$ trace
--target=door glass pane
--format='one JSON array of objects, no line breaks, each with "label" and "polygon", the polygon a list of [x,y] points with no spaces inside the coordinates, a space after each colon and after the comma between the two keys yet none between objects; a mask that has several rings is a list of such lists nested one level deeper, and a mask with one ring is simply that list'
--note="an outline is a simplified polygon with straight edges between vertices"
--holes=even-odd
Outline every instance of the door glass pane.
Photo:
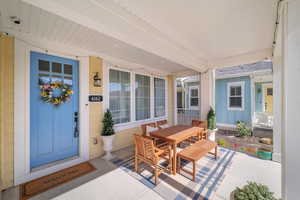
[{"label": "door glass pane", "polygon": [[50,71],[50,63],[48,61],[42,60],[38,60],[38,63],[39,71],[48,72]]},{"label": "door glass pane", "polygon": [[53,62],[52,65],[52,72],[57,73],[62,73],[62,64],[60,63]]},{"label": "door glass pane", "polygon": [[39,83],[40,85],[50,83],[50,78],[49,74],[44,74],[40,73],[39,76]]},{"label": "door glass pane", "polygon": [[64,74],[72,75],[72,65],[66,64],[64,64]]},{"label": "door glass pane", "polygon": [[191,106],[198,106],[198,98],[191,98]]},{"label": "door glass pane", "polygon": [[52,83],[58,82],[62,82],[62,77],[58,75],[52,75],[51,80]]},{"label": "door glass pane", "polygon": [[64,83],[69,86],[72,86],[73,83],[72,78],[73,77],[64,77]]},{"label": "door glass pane", "polygon": [[192,89],[191,92],[191,96],[194,97],[198,97],[198,89]]},{"label": "door glass pane", "polygon": [[273,88],[267,88],[267,96],[273,96]]}]

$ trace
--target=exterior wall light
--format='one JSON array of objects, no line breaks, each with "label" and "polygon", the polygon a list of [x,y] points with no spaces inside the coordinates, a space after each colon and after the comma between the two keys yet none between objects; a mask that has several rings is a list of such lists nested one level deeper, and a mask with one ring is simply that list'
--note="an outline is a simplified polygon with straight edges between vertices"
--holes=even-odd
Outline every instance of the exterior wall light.
[{"label": "exterior wall light", "polygon": [[96,72],[93,78],[94,82],[94,87],[101,87],[101,78],[99,76],[99,72]]}]

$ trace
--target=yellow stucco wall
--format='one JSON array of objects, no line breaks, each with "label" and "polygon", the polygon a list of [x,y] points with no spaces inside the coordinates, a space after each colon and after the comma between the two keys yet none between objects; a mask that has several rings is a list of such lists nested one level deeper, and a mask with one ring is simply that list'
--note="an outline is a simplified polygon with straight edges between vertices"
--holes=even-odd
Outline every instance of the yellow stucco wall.
[{"label": "yellow stucco wall", "polygon": [[174,101],[175,103],[174,98],[174,94],[175,88],[174,90],[175,85],[174,87],[175,76],[173,75],[169,75],[167,76],[168,84],[168,120],[169,124],[174,125]]},{"label": "yellow stucco wall", "polygon": [[[103,153],[101,140],[100,135],[100,133],[102,128],[103,110],[103,102],[99,103],[100,102],[96,102],[94,103],[90,102],[89,105],[89,121],[90,131],[89,129],[90,135],[89,141],[90,151],[90,157],[91,159],[99,156]],[[102,95],[103,93],[103,87],[94,87],[93,82],[93,78],[96,72],[100,73],[99,74],[99,76],[103,81],[103,59],[96,57],[89,57],[89,94],[95,94]],[[98,144],[94,144],[94,139],[98,140]]]},{"label": "yellow stucco wall", "polygon": [[0,190],[12,186],[13,182],[13,120],[14,96],[13,97],[14,88],[13,90],[14,85],[13,81],[14,73],[14,38],[4,35],[0,33],[0,96],[0,179]]},{"label": "yellow stucco wall", "polygon": [[[99,103],[89,103],[89,112],[90,139],[89,137],[90,145],[89,143],[90,149],[90,158],[92,159],[103,155],[103,143],[100,135],[102,128],[102,121],[104,113],[103,106],[103,102]],[[93,57],[89,57],[89,94],[98,94],[103,95],[103,87],[93,87],[93,77],[95,74],[95,72],[99,72],[99,76],[103,81],[103,61],[101,58]],[[113,143],[113,151],[115,151],[133,144],[133,135],[142,133],[141,127],[137,127],[119,131],[117,131]],[[97,144],[94,144],[95,137],[97,141]]]},{"label": "yellow stucco wall", "polygon": [[133,136],[134,134],[138,134],[140,135],[142,134],[142,130],[141,130],[140,126],[137,127],[115,132],[117,133],[114,139],[113,146],[113,151],[117,150],[133,145]]}]

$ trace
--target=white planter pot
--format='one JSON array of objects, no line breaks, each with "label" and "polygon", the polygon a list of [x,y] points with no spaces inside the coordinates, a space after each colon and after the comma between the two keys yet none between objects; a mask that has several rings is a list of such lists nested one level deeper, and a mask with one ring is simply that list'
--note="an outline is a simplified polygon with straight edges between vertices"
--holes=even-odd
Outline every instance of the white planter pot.
[{"label": "white planter pot", "polygon": [[208,139],[211,141],[215,141],[215,137],[216,133],[218,130],[219,129],[215,129],[213,130],[208,130]]},{"label": "white planter pot", "polygon": [[103,146],[104,151],[106,152],[103,158],[106,160],[110,160],[115,157],[111,154],[111,152],[113,148],[113,144],[112,146],[113,140],[115,135],[110,135],[112,136],[102,136],[104,145]]}]

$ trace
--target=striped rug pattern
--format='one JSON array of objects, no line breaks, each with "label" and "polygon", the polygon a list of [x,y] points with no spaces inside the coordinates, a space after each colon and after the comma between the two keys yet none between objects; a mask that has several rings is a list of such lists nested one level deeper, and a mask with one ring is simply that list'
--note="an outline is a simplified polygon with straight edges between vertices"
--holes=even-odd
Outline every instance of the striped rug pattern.
[{"label": "striped rug pattern", "polygon": [[[211,154],[204,157],[196,163],[197,170],[195,183],[192,181],[190,175],[185,175],[183,171],[181,174],[172,175],[167,173],[162,173],[159,177],[159,182],[156,187],[153,183],[154,179],[151,168],[146,165],[140,164],[139,171],[139,175],[133,171],[134,167],[134,160],[133,156],[128,157],[123,159],[117,158],[113,159],[112,162],[130,175],[150,188],[156,192],[165,199],[174,199],[178,200],[185,199],[190,199],[197,200],[195,199],[213,200],[216,191],[224,179],[227,170],[231,165],[235,156],[235,152],[231,150],[223,148],[219,148],[217,161]],[[184,167],[190,170],[192,169],[191,163],[183,162]]]}]

